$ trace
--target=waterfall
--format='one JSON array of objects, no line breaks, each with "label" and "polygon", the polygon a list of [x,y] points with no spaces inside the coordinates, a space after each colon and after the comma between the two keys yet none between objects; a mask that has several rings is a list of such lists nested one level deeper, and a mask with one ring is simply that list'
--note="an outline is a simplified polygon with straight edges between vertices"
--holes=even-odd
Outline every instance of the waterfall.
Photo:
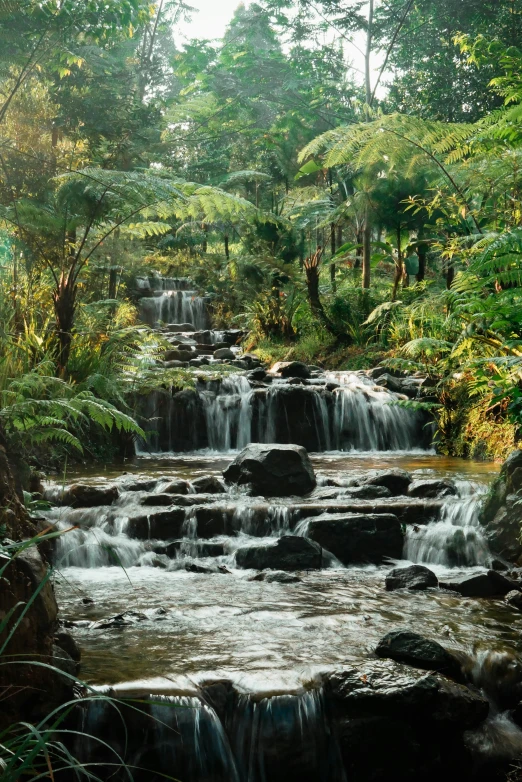
[{"label": "waterfall", "polygon": [[405,409],[393,403],[398,401],[401,397],[384,389],[377,389],[370,378],[350,372],[327,373],[327,379],[340,384],[340,388],[334,391],[335,401],[333,426],[335,449],[341,451],[390,451],[410,450],[419,444],[419,416],[416,411]]},{"label": "waterfall", "polygon": [[[303,445],[309,452],[340,451],[410,451],[420,447],[429,447],[430,436],[425,427],[427,421],[425,413],[395,405],[401,397],[384,389],[378,389],[369,378],[351,373],[326,374],[321,384],[293,385],[275,380],[271,385],[253,386],[245,375],[233,374],[220,380],[199,381],[194,393],[167,395],[151,395],[144,415],[155,419],[151,428],[157,431],[150,443],[152,452],[185,452],[206,449],[216,452],[239,451],[251,442],[270,443],[289,443]],[[327,382],[335,382],[338,387],[331,391],[326,388]]]},{"label": "waterfall", "polygon": [[155,277],[141,278],[137,281],[139,292],[149,294],[140,298],[139,305],[140,319],[153,328],[157,328],[164,324],[190,324],[198,330],[204,330],[208,328],[209,322],[206,300],[189,288],[189,281],[185,279]]},{"label": "waterfall", "polygon": [[457,481],[458,496],[446,498],[441,514],[440,520],[421,527],[408,527],[405,548],[405,558],[416,563],[436,564],[452,567],[464,567],[478,565],[490,566],[491,556],[479,517],[481,503],[487,487],[481,485],[463,481]]},{"label": "waterfall", "polygon": [[119,700],[117,707],[110,702],[96,699],[75,711],[81,727],[90,738],[76,741],[75,755],[82,762],[96,762],[101,766],[112,764],[111,778],[118,782],[129,777],[129,772],[117,767],[117,758],[123,758],[135,780],[160,780],[161,776],[194,782],[268,782],[285,778],[298,779],[302,782],[346,782],[345,774],[323,701],[323,690],[317,689],[299,694],[284,694],[267,697],[240,694],[233,690],[229,690],[227,715],[222,704],[212,707],[211,682],[208,687],[209,699],[192,695],[157,695],[141,697],[138,702]]},{"label": "waterfall", "polygon": [[199,394],[203,407],[210,449],[219,452],[242,449],[251,442],[252,416],[252,390],[247,378],[241,375],[232,375],[223,379],[215,389],[214,385],[204,385]]}]

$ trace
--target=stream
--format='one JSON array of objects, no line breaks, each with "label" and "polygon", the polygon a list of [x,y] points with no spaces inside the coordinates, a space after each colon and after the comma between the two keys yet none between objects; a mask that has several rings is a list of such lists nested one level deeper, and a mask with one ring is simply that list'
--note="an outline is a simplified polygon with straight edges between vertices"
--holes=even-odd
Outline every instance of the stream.
[{"label": "stream", "polygon": [[[71,632],[82,649],[81,679],[88,685],[76,728],[93,737],[76,742],[78,755],[105,768],[105,778],[126,779],[125,773],[112,770],[109,746],[136,769],[134,779],[149,782],[171,774],[184,782],[392,782],[476,779],[487,782],[522,752],[522,732],[512,719],[513,694],[522,680],[522,614],[499,598],[466,598],[443,584],[486,572],[495,563],[479,520],[481,504],[499,469],[496,465],[442,457],[432,451],[432,427],[425,413],[399,403],[416,395],[421,381],[350,372],[326,373],[317,368],[296,368],[300,376],[271,375],[235,347],[237,332],[210,332],[205,298],[195,298],[188,281],[156,279],[140,282],[142,318],[172,341],[165,364],[191,367],[228,362],[243,372],[211,381],[197,375],[194,389],[152,393],[143,406],[149,437],[124,469],[94,466],[45,485],[45,495],[55,506],[43,515],[65,533],[54,547],[55,583],[64,629]],[[248,443],[290,443],[308,448],[317,486],[301,496],[267,496],[223,480],[223,472]],[[429,672],[375,657],[382,637],[395,630],[411,631],[439,643],[458,660],[469,690]],[[444,588],[386,590],[385,581],[391,568],[425,564]],[[281,543],[320,557],[310,566],[244,565],[257,556],[272,557]],[[339,545],[335,530],[358,519],[367,525],[362,548]],[[330,531],[331,546],[311,542],[318,521]],[[116,713],[97,693],[122,698]],[[376,533],[384,523],[394,530],[389,541]],[[129,710],[122,733],[121,703],[137,704]],[[170,317],[185,321],[165,326]]]}]

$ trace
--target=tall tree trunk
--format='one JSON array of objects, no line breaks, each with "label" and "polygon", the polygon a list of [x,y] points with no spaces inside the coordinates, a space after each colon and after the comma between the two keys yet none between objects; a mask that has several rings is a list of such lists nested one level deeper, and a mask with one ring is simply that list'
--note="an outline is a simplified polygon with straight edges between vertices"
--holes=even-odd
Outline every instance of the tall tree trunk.
[{"label": "tall tree trunk", "polygon": [[226,259],[229,260],[230,258],[229,239],[229,235],[225,233],[224,240],[224,246]]},{"label": "tall tree trunk", "polygon": [[419,270],[416,276],[417,282],[422,282],[425,278],[426,267],[427,251],[427,245],[422,244],[417,247],[417,253],[419,260]]},{"label": "tall tree trunk", "polygon": [[346,342],[350,342],[348,335],[340,330],[332,322],[325,311],[320,298],[319,286],[320,276],[320,267],[316,264],[305,263],[305,268],[308,298],[310,306],[312,312],[323,325],[329,333]]},{"label": "tall tree trunk", "polygon": [[364,232],[363,228],[359,228],[356,233],[356,242],[357,246],[355,260],[354,268],[360,268],[362,264],[362,258],[363,252],[362,248],[363,242]]},{"label": "tall tree trunk", "polygon": [[[330,237],[331,243],[331,253],[332,259],[335,255],[336,251],[336,228],[335,223],[331,223],[330,230],[331,228],[331,233]],[[337,286],[336,283],[336,267],[334,263],[331,263],[330,268],[330,273],[332,289],[335,294]]]},{"label": "tall tree trunk", "polygon": [[402,231],[400,226],[397,230],[397,258],[395,264],[395,269],[392,293],[392,300],[394,301],[396,298],[399,285],[403,277],[404,268],[403,265],[403,261],[401,245],[401,238]]},{"label": "tall tree trunk", "polygon": [[62,275],[58,286],[53,292],[53,299],[56,321],[56,328],[58,340],[57,362],[59,374],[64,374],[66,369],[70,354],[72,342],[72,332],[74,324],[76,308],[77,287],[70,272],[67,276]]},{"label": "tall tree trunk", "polygon": [[114,266],[111,266],[109,272],[108,300],[115,300],[117,296],[118,271],[118,267]]},{"label": "tall tree trunk", "polygon": [[363,232],[363,254],[362,263],[363,267],[362,274],[362,287],[365,291],[370,288],[371,276],[371,227],[368,220],[368,214],[366,214],[366,219]]}]

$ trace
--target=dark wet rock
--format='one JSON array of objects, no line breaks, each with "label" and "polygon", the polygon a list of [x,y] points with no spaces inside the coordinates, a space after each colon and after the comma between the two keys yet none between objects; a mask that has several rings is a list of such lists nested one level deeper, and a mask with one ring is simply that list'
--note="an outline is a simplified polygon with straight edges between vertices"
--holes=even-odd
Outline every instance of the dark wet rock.
[{"label": "dark wet rock", "polygon": [[184,568],[189,572],[200,574],[230,574],[230,571],[225,567],[221,567],[213,565],[205,565],[198,563],[192,562],[194,563],[187,563]]},{"label": "dark wet rock", "polygon": [[197,494],[209,494],[226,493],[225,483],[216,476],[211,475],[209,476],[204,476],[197,478],[191,482],[194,490]]},{"label": "dark wet rock", "polygon": [[387,372],[375,378],[374,378],[377,385],[387,389],[392,392],[399,393],[403,393],[403,384],[400,379],[394,377]]},{"label": "dark wet rock", "polygon": [[322,567],[322,549],[314,543],[301,537],[295,536],[284,536],[269,543],[240,548],[236,552],[236,565],[241,568],[262,570],[266,569],[290,571],[299,570],[318,569]]},{"label": "dark wet rock", "polygon": [[165,361],[169,362],[172,361],[176,361],[187,362],[194,358],[194,351],[190,350],[172,349],[165,352]]},{"label": "dark wet rock", "polygon": [[522,450],[515,450],[508,457],[502,466],[499,477],[492,484],[485,500],[481,515],[481,521],[485,527],[489,545],[492,552],[501,558],[518,564],[522,563],[522,542],[520,534],[520,522],[521,514],[517,492],[522,488]]},{"label": "dark wet rock", "polygon": [[306,450],[302,446],[290,445],[268,445],[252,444],[243,450],[223,473],[226,482],[241,485],[250,485],[254,494],[265,496],[305,495],[315,489],[316,483],[314,471]]},{"label": "dark wet rock", "polygon": [[296,444],[304,447],[310,452],[324,451],[328,446],[327,433],[320,420],[321,411],[329,411],[334,403],[334,396],[323,387],[317,386],[311,387],[301,384],[295,385],[289,384],[287,380],[274,382],[271,389],[266,389],[269,397],[259,397],[252,400],[253,412],[253,432],[258,422],[262,420],[265,413],[266,407],[263,403],[265,398],[269,400],[271,420],[273,425],[273,438],[274,442],[285,444]]},{"label": "dark wet rock", "polygon": [[95,605],[95,601],[92,598],[88,597],[83,597],[80,602],[85,606],[91,606]]},{"label": "dark wet rock", "polygon": [[380,563],[387,558],[399,558],[402,553],[404,538],[400,522],[394,514],[324,514],[310,520],[307,527],[306,535],[332,554],[345,565],[360,563]]},{"label": "dark wet rock", "polygon": [[71,634],[62,631],[57,633],[54,637],[55,645],[59,647],[66,652],[70,656],[72,660],[78,663],[81,659],[81,649]]},{"label": "dark wet rock", "polygon": [[385,580],[386,590],[393,591],[398,589],[421,590],[438,587],[438,578],[431,570],[421,565],[412,565],[407,567],[395,568],[388,573]]},{"label": "dark wet rock", "polygon": [[[127,626],[131,626],[148,619],[146,614],[139,612],[130,610],[114,616],[99,620],[88,624],[91,630],[109,629],[115,629]],[[78,627],[78,622],[74,624]]]},{"label": "dark wet rock", "polygon": [[263,571],[248,579],[251,581],[261,581],[269,583],[282,583],[286,584],[291,583],[299,583],[303,580],[293,573],[282,571]]},{"label": "dark wet rock", "polygon": [[125,491],[133,492],[140,491],[153,491],[158,483],[157,479],[140,478],[136,479],[125,480],[121,485],[121,488]]},{"label": "dark wet rock", "polygon": [[181,507],[176,506],[163,511],[155,511],[153,510],[149,513],[143,513],[129,514],[129,518],[127,530],[128,537],[144,540],[152,539],[167,540],[181,537],[185,518],[185,509]]},{"label": "dark wet rock", "polygon": [[391,492],[387,487],[378,485],[362,485],[364,486],[352,487],[348,487],[346,494],[355,499],[379,499],[389,497],[391,496]]},{"label": "dark wet rock", "polygon": [[302,362],[296,361],[290,362],[280,361],[273,365],[270,370],[270,374],[279,374],[284,378],[299,378],[306,379],[311,377],[311,371],[309,367]]},{"label": "dark wet rock", "polygon": [[447,579],[440,582],[440,587],[457,592],[464,597],[468,597],[487,598],[491,597],[504,596],[514,589],[518,588],[517,584],[496,571],[491,570],[484,573],[470,576],[463,576]]},{"label": "dark wet rock", "polygon": [[72,687],[73,683],[68,677],[75,677],[79,667],[78,663],[62,647],[55,643],[52,649],[52,659],[51,664],[56,668],[69,676],[65,677],[65,684]]},{"label": "dark wet rock", "polygon": [[354,717],[377,716],[395,719],[438,721],[464,729],[475,727],[487,717],[489,710],[488,701],[470,689],[447,679],[443,675],[430,673],[387,659],[364,661],[356,667],[328,674],[325,680],[326,696],[331,702],[336,713]]},{"label": "dark wet rock", "polygon": [[383,486],[389,490],[393,496],[397,496],[406,495],[409,487],[412,482],[411,475],[406,471],[398,469],[380,471],[364,480],[364,485]]},{"label": "dark wet rock", "polygon": [[224,544],[222,543],[210,541],[195,541],[194,543],[197,549],[199,556],[204,557],[216,557],[223,556],[225,552]]},{"label": "dark wet rock", "polygon": [[443,479],[434,479],[432,480],[416,480],[411,483],[408,488],[408,495],[417,498],[436,498],[450,496],[456,496],[457,492],[457,488],[451,480]]},{"label": "dark wet rock", "polygon": [[228,347],[223,347],[214,351],[213,356],[216,359],[230,359],[232,360],[236,358],[236,354]]},{"label": "dark wet rock", "polygon": [[375,650],[377,656],[392,659],[397,662],[425,670],[441,672],[456,678],[461,678],[461,668],[457,659],[437,642],[427,639],[416,633],[406,630],[397,630],[389,633],[382,638]]},{"label": "dark wet rock", "polygon": [[173,495],[164,493],[159,494],[153,494],[144,496],[139,503],[144,506],[170,506],[174,504]]},{"label": "dark wet rock", "polygon": [[189,482],[181,479],[173,481],[163,488],[163,492],[167,494],[182,495],[188,494],[190,486]]},{"label": "dark wet rock", "polygon": [[169,332],[174,333],[181,333],[196,332],[196,328],[193,324],[187,323],[181,324],[168,324],[166,328]]},{"label": "dark wet rock", "polygon": [[63,489],[57,486],[45,491],[44,498],[56,504],[76,508],[87,508],[111,505],[119,496],[118,488],[113,485],[72,484]]},{"label": "dark wet rock", "polygon": [[294,361],[286,364],[279,369],[280,373],[283,378],[294,378],[307,379],[311,377],[311,372],[308,366],[302,362]]},{"label": "dark wet rock", "polygon": [[266,376],[266,370],[262,367],[258,367],[251,370],[247,373],[247,378],[250,380],[257,381],[261,382],[265,380]]},{"label": "dark wet rock", "polygon": [[518,590],[513,590],[507,594],[505,599],[507,604],[511,607],[516,609],[522,612],[522,592]]}]

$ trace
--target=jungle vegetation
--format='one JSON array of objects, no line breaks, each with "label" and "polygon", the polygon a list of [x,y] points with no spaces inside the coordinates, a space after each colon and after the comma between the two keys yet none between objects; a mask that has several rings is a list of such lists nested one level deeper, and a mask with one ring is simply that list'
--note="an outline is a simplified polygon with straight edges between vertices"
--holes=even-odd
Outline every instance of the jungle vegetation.
[{"label": "jungle vegetation", "polygon": [[13,450],[34,466],[48,466],[83,451],[83,458],[114,458],[121,440],[141,433],[133,415],[136,397],[157,385],[191,383],[186,372],[154,370],[163,345],[136,317],[136,278],[156,271],[190,277],[199,289],[213,295],[215,324],[234,324],[249,332],[245,345],[268,361],[291,357],[339,369],[362,369],[383,361],[390,369],[428,372],[443,450],[451,454],[500,458],[519,439],[522,413],[522,0],[386,0],[263,0],[239,6],[222,40],[175,43],[176,24],[191,9],[179,0],[0,0],[0,419]]}]

